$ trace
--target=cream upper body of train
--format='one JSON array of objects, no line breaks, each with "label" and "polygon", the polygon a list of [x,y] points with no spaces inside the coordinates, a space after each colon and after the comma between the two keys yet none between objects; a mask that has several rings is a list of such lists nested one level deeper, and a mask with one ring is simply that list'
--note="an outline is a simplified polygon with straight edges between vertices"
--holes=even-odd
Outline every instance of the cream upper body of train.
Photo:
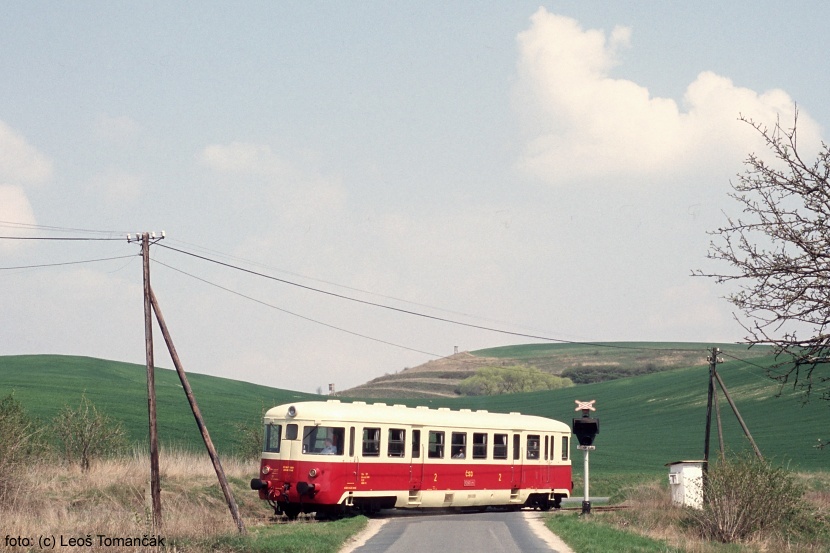
[{"label": "cream upper body of train", "polygon": [[571,492],[570,429],[565,423],[547,418],[516,413],[502,414],[480,410],[416,407],[359,402],[347,403],[336,400],[300,402],[273,407],[264,416],[265,437],[259,476],[251,481],[251,487],[279,513],[295,519],[301,512],[316,512],[319,518],[335,517],[352,512],[372,513],[385,508],[444,508],[531,507],[547,510],[560,504]]}]

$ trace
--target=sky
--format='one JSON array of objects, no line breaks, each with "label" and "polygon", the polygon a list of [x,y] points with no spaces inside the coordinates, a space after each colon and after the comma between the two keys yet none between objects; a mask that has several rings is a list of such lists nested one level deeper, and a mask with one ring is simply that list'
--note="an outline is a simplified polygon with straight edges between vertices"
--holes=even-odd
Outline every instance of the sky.
[{"label": "sky", "polygon": [[[826,137],[830,116],[829,4],[822,2],[424,2],[59,2],[11,0],[0,24],[0,355],[55,353],[145,363],[141,249],[126,233],[166,232],[151,249],[151,283],[185,370],[306,392],[346,388],[459,351],[546,341],[736,342],[744,337],[722,285],[691,275],[693,269],[728,269],[705,259],[712,231],[740,209],[727,195],[748,154],[765,148],[742,116],[764,124],[791,123],[797,105],[799,136],[807,153]],[[156,365],[173,368],[156,330]],[[24,240],[11,238],[104,238],[108,240]]]}]

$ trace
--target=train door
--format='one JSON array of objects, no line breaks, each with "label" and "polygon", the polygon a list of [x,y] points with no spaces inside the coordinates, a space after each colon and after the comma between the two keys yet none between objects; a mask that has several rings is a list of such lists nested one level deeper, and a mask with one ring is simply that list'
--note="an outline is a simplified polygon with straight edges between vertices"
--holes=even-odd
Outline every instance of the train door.
[{"label": "train door", "polygon": [[345,489],[354,491],[357,487],[357,479],[359,472],[359,459],[356,453],[356,430],[354,426],[350,426],[349,429],[349,434],[346,454],[347,464],[344,476],[345,480]]},{"label": "train door", "polygon": [[521,434],[513,434],[512,463],[512,469],[511,488],[515,489],[521,487],[523,475],[523,465],[521,451]]},{"label": "train door", "polygon": [[421,442],[421,430],[416,428],[411,430],[411,447],[410,454],[409,477],[410,477],[409,486],[409,490],[420,490],[422,485],[424,474],[424,459],[423,450]]}]

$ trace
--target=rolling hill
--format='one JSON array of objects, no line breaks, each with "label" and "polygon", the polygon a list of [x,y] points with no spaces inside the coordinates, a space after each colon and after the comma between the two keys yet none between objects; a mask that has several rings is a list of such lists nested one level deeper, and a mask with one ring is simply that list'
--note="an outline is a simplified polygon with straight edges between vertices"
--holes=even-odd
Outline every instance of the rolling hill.
[{"label": "rolling hill", "polygon": [[676,343],[625,343],[558,344],[533,344],[492,348],[470,352],[463,352],[395,373],[383,375],[357,387],[338,392],[339,397],[368,398],[451,398],[459,395],[456,391],[461,380],[473,375],[479,368],[513,366],[532,367],[552,374],[569,377],[576,383],[597,382],[685,367],[706,366],[708,351],[717,345],[727,356],[748,359],[768,355],[769,349],[764,347],[748,348],[744,345],[728,344]]},{"label": "rolling hill", "polygon": [[[665,463],[682,459],[697,459],[702,456],[707,394],[708,374],[705,364],[552,391],[488,397],[393,399],[394,403],[435,407],[466,408],[541,415],[569,422],[576,415],[574,400],[596,399],[602,429],[591,457],[592,471],[639,473],[666,473]],[[147,435],[146,374],[143,366],[79,357],[53,356],[0,356],[0,398],[12,392],[28,411],[44,420],[52,419],[64,404],[75,405],[83,392],[101,409],[124,422],[132,440],[143,443]],[[830,465],[830,451],[815,449],[817,439],[830,439],[830,404],[816,399],[802,406],[801,396],[788,387],[783,389],[765,376],[765,368],[774,361],[768,356],[738,361],[726,355],[727,362],[717,368],[765,457],[801,470],[826,470]],[[220,378],[194,374],[188,376],[212,437],[221,454],[234,452],[235,423],[256,424],[263,408],[282,403],[320,397]],[[174,370],[156,369],[160,439],[166,443],[201,448],[201,439]],[[744,449],[748,444],[726,402],[720,399],[727,449]],[[575,472],[579,472],[583,455],[573,450]],[[717,448],[717,435],[714,424],[711,445],[713,455]],[[657,350],[663,344],[649,344]]]}]

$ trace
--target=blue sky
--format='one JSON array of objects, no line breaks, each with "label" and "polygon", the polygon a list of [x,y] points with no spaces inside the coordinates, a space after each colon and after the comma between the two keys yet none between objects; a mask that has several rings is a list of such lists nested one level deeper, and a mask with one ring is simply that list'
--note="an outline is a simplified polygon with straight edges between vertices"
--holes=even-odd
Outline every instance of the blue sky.
[{"label": "blue sky", "polygon": [[[42,227],[96,230],[83,236],[123,236],[126,232],[166,230],[164,244],[310,287],[419,313],[517,332],[575,341],[738,341],[743,335],[723,297],[727,290],[689,275],[693,268],[706,268],[707,233],[739,209],[726,195],[747,154],[763,148],[739,114],[767,123],[791,121],[795,102],[806,151],[826,137],[830,7],[821,2],[644,3],[640,2],[366,3],[8,2],[0,28],[0,235],[76,236]],[[339,390],[459,350],[537,341],[437,321],[342,299],[242,273],[155,245],[152,283],[187,370],[306,391],[334,382]],[[0,304],[6,323],[0,333],[0,354],[63,353],[144,362],[140,259],[134,257],[93,263],[0,271]],[[125,241],[67,242],[0,240],[0,268],[126,256],[139,250]],[[157,364],[170,366],[159,340]]]}]

